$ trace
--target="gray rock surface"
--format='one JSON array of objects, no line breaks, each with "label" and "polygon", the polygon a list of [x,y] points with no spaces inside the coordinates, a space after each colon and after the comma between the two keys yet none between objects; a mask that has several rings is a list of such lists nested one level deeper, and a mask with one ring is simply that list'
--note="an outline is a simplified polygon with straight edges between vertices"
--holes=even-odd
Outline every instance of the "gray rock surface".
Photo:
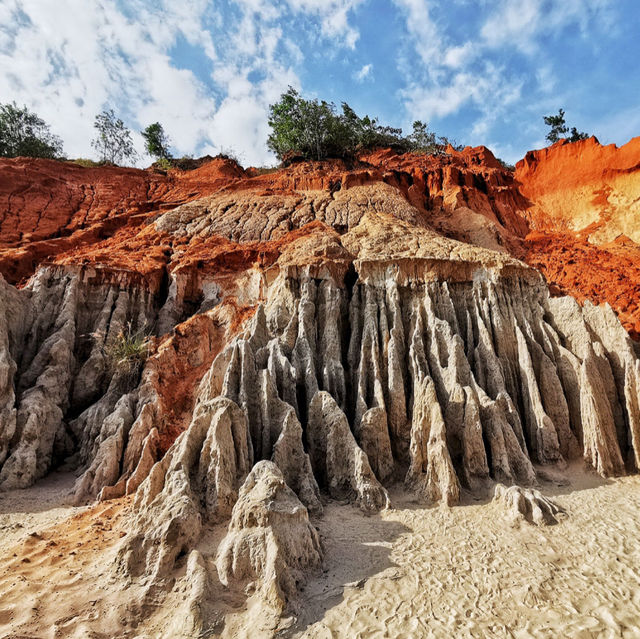
[{"label": "gray rock surface", "polygon": [[136,492],[135,507],[137,514],[119,552],[118,563],[121,570],[132,576],[147,575],[152,582],[163,579],[170,573],[179,554],[191,550],[199,538],[204,521],[216,522],[229,517],[237,497],[238,488],[251,468],[252,461],[246,417],[241,409],[230,400],[220,397],[197,405],[190,427],[179,437],[161,461],[155,464]]},{"label": "gray rock surface", "polygon": [[538,490],[523,488],[519,486],[507,487],[498,483],[495,488],[494,501],[504,509],[506,516],[513,526],[522,522],[538,526],[552,525],[558,523],[561,516],[565,514],[563,509],[552,501],[541,494]]},{"label": "gray rock surface", "polygon": [[264,602],[276,608],[283,609],[287,602],[295,596],[307,573],[317,569],[321,566],[323,556],[318,533],[309,522],[307,510],[288,486],[278,467],[270,461],[261,461],[255,465],[240,489],[239,497],[232,514],[227,534],[218,548],[216,563],[219,578],[224,585],[256,592]]}]

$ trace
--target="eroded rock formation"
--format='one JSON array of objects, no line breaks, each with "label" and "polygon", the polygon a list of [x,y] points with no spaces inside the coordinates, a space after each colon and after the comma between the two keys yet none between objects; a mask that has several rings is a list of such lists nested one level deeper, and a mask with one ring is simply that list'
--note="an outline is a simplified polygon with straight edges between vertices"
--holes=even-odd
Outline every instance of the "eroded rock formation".
[{"label": "eroded rock formation", "polygon": [[614,145],[603,146],[593,138],[575,143],[560,142],[546,149],[530,152],[517,165],[514,178],[526,202],[521,215],[531,224],[532,232],[524,239],[525,261],[541,271],[557,292],[574,296],[580,301],[608,302],[619,316],[624,326],[637,341],[640,334],[640,290],[637,270],[640,259],[638,220],[640,189],[640,138],[635,138],[618,148]]},{"label": "eroded rock formation", "polygon": [[517,525],[521,522],[540,526],[557,524],[560,515],[564,514],[563,510],[551,500],[543,496],[539,491],[518,486],[507,487],[497,483],[493,500],[503,508],[512,525]]},{"label": "eroded rock formation", "polygon": [[[115,199],[102,208],[75,206],[62,215],[57,186],[45,211],[35,200],[24,203],[42,213],[42,223],[18,220],[12,207],[1,228],[4,260],[28,254],[19,272],[0,266],[12,282],[36,269],[22,289],[0,280],[0,490],[28,486],[62,464],[77,469],[76,503],[134,494],[134,519],[118,553],[118,573],[152,586],[168,583],[184,555],[195,583],[186,623],[193,630],[202,622],[194,611],[212,579],[237,590],[253,582],[255,592],[280,608],[293,596],[300,573],[321,563],[317,534],[308,519],[321,516],[326,499],[348,501],[371,515],[390,505],[389,487],[401,484],[423,503],[455,504],[467,492],[486,495],[496,482],[534,487],[544,466],[561,472],[568,461],[580,458],[604,477],[636,471],[640,464],[640,363],[635,346],[611,308],[551,295],[539,272],[515,258],[526,256],[531,205],[516,179],[484,147],[435,157],[371,153],[349,170],[341,161],[301,164],[260,176],[218,160],[193,172],[158,175],[133,171],[135,201],[145,200],[142,213],[129,201],[121,224],[107,227],[123,196],[100,183]],[[125,330],[147,334],[152,353],[134,376],[113,366],[108,348]],[[218,554],[216,578],[197,548],[207,531],[231,522]],[[517,493],[527,513],[546,512],[534,493]],[[16,230],[21,223],[34,225],[32,231]]]},{"label": "eroded rock formation", "polygon": [[219,546],[216,563],[219,577],[223,585],[258,591],[262,600],[281,610],[289,599],[294,598],[300,584],[304,582],[305,575],[320,567],[322,560],[322,551],[317,531],[309,522],[307,511],[287,484],[279,468],[270,461],[262,461],[255,465],[242,486],[231,516],[228,533]]}]

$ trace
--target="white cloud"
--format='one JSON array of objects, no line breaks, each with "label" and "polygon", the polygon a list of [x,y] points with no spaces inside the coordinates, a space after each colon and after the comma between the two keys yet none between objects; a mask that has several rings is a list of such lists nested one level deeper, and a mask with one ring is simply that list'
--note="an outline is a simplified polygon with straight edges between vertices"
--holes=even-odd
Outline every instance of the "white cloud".
[{"label": "white cloud", "polygon": [[527,52],[533,52],[533,37],[539,29],[542,13],[542,8],[540,0],[522,0],[518,3],[503,1],[482,26],[480,33],[486,45],[492,47],[497,47],[511,44]]},{"label": "white cloud", "polygon": [[88,3],[81,0],[65,0],[55,3],[43,3],[35,0],[10,3],[9,21],[3,23],[10,38],[4,40],[0,53],[0,68],[12,71],[0,73],[0,94],[25,104],[40,114],[64,140],[66,153],[71,157],[92,155],[89,142],[94,136],[93,117],[102,110],[111,107],[133,128],[137,129],[156,119],[165,123],[169,133],[181,149],[194,149],[215,109],[215,103],[191,71],[174,67],[167,53],[179,34],[199,43],[210,56],[216,55],[209,34],[195,27],[194,17],[198,12],[198,6],[193,4],[190,16],[150,11],[136,2],[137,22],[132,22],[121,13],[114,2]]},{"label": "white cloud", "polygon": [[359,82],[364,82],[364,81],[373,77],[373,64],[366,64],[360,69],[354,73],[354,79]]},{"label": "white cloud", "polygon": [[[479,23],[470,21],[464,25],[467,29],[452,24],[447,13],[448,5],[437,0],[392,0],[402,13],[409,38],[398,57],[397,65],[405,80],[405,88],[399,92],[406,108],[408,119],[431,120],[455,115],[466,109],[473,119],[469,124],[465,141],[480,143],[490,135],[494,126],[506,117],[521,98],[525,85],[531,99],[522,109],[546,108],[547,97],[554,93],[555,100],[559,98],[555,77],[543,43],[545,37],[556,37],[569,27],[577,28],[584,38],[591,37],[594,24],[605,30],[614,28],[612,0],[498,0],[482,3]],[[509,63],[515,51],[526,60],[523,71]],[[457,4],[477,7],[476,3],[458,0]],[[468,25],[474,25],[475,32],[468,33]]]},{"label": "white cloud", "polygon": [[[139,151],[143,143],[137,131],[152,121],[161,121],[174,143],[176,153],[200,154],[206,150],[234,147],[249,163],[262,164],[273,159],[266,147],[268,108],[289,85],[300,86],[295,67],[305,62],[299,45],[284,33],[283,24],[296,15],[305,21],[305,29],[335,43],[333,48],[353,48],[360,34],[350,22],[351,12],[364,0],[236,0],[230,8],[211,0],[193,0],[185,4],[171,0],[127,0],[126,5],[114,0],[59,0],[55,3],[38,0],[0,0],[0,94],[3,100],[14,100],[36,111],[63,140],[68,157],[94,156],[89,143],[94,136],[93,117],[106,108],[112,108],[134,132]],[[173,47],[183,39],[199,52],[197,61],[172,59]],[[180,62],[193,67],[180,69]]]},{"label": "white cloud", "polygon": [[532,54],[540,50],[539,36],[546,34],[553,34],[570,25],[577,25],[585,37],[589,26],[595,19],[608,29],[612,26],[612,17],[610,11],[612,0],[522,0],[502,0],[494,4],[494,9],[482,27],[480,33],[488,47],[513,46],[525,53]]},{"label": "white cloud", "polygon": [[441,63],[443,46],[440,30],[431,17],[431,5],[430,0],[392,0],[406,14],[406,27],[412,39],[413,45],[428,73],[433,73]]},{"label": "white cloud", "polygon": [[471,42],[467,42],[463,45],[450,47],[444,52],[443,63],[445,66],[456,69],[464,66],[471,61],[475,54],[474,47]]},{"label": "white cloud", "polygon": [[348,14],[356,9],[365,0],[286,0],[287,5],[296,13],[304,13],[315,16],[321,20],[321,31],[323,36],[341,41],[346,47],[353,49],[359,37],[359,31],[349,23]]}]

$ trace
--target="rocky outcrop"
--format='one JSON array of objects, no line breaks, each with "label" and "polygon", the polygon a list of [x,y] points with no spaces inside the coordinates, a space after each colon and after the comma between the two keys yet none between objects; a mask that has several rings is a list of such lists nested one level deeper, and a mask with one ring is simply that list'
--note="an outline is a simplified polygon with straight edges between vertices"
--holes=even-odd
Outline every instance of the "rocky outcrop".
[{"label": "rocky outcrop", "polygon": [[91,254],[91,246],[109,236],[127,229],[138,229],[151,212],[174,207],[198,197],[212,193],[244,176],[243,170],[232,161],[217,158],[192,171],[171,171],[168,175],[164,172],[108,166],[88,168],[75,163],[51,160],[19,158],[11,159],[1,158],[0,166],[0,270],[8,281],[14,283],[29,277],[39,263],[54,256],[80,248],[87,254]]},{"label": "rocky outcrop", "polygon": [[428,500],[434,502],[444,501],[448,506],[459,500],[459,483],[454,470],[446,442],[446,428],[438,401],[433,381],[428,377],[417,382],[414,400],[410,449],[410,466],[406,478],[407,485],[421,494]]},{"label": "rocky outcrop", "polygon": [[306,509],[286,483],[278,467],[270,461],[262,461],[255,465],[240,490],[239,497],[231,516],[228,532],[218,548],[216,563],[219,578],[224,585],[257,593],[263,601],[275,608],[282,609],[290,599],[294,598],[306,575],[320,567],[322,560],[322,551],[318,534],[309,521]]},{"label": "rocky outcrop", "polygon": [[191,550],[199,538],[204,521],[215,522],[229,517],[237,498],[239,487],[251,468],[253,456],[246,417],[236,404],[225,398],[199,403],[189,427],[177,440],[160,462],[156,463],[136,493],[135,506],[138,514],[119,554],[119,565],[126,574],[134,576],[147,575],[153,581],[159,581],[169,575],[179,554]]},{"label": "rocky outcrop", "polygon": [[521,216],[528,220],[534,232],[526,237],[524,256],[527,262],[542,272],[556,291],[596,303],[608,302],[620,317],[623,324],[636,340],[640,335],[640,290],[637,271],[640,260],[640,232],[637,225],[640,191],[640,138],[634,138],[621,147],[600,145],[595,138],[572,143],[563,140],[546,149],[529,152],[516,166],[515,179],[526,202],[525,207],[519,207]]},{"label": "rocky outcrop", "polygon": [[523,488],[519,486],[507,487],[499,483],[495,488],[494,502],[504,509],[507,519],[515,526],[522,522],[538,526],[557,524],[560,517],[565,511],[551,500],[543,496],[538,490]]},{"label": "rocky outcrop", "polygon": [[[367,455],[358,445],[350,429],[346,416],[329,393],[325,391],[317,391],[309,405],[307,438],[313,469],[321,484],[333,498],[353,501],[365,511],[376,511],[386,507],[389,503],[387,492],[380,484],[369,463]],[[369,451],[375,454],[378,452],[377,441],[388,437],[386,421],[370,422],[367,427],[370,433],[373,446]],[[389,449],[388,461],[392,462]],[[390,473],[385,471],[387,478]]]},{"label": "rocky outcrop", "polygon": [[635,242],[640,242],[640,232],[636,221],[640,208],[638,203],[640,168],[638,164],[640,157],[640,136],[619,147],[613,144],[602,146],[595,137],[572,143],[567,140],[561,140],[548,148],[529,152],[516,165],[515,178],[519,184],[519,190],[530,204],[523,212],[535,230],[584,232],[589,241],[595,244],[606,244],[623,234]]},{"label": "rocky outcrop", "polygon": [[[90,465],[101,446],[108,439],[108,447],[123,448],[129,428],[134,420],[132,398],[127,396],[127,376],[111,369],[104,349],[123,332],[148,330],[154,318],[154,297],[142,287],[123,291],[118,280],[105,280],[92,272],[62,273],[55,268],[41,269],[25,290],[17,291],[5,287],[5,294],[10,292],[11,306],[5,308],[5,322],[9,321],[9,354],[15,353],[15,366],[4,387],[11,386],[15,393],[15,427],[7,426],[3,429],[4,453],[0,466],[0,488],[29,486],[76,450],[80,460]],[[120,476],[114,469],[96,468],[98,490]],[[21,309],[22,322],[13,327],[8,319],[15,309]],[[76,420],[70,420],[69,416],[84,410]]]},{"label": "rocky outcrop", "polygon": [[[202,632],[202,592],[226,586],[237,595],[248,586],[278,609],[293,598],[302,573],[319,565],[321,556],[316,533],[308,518],[321,517],[327,499],[348,501],[372,516],[391,505],[389,495],[400,486],[422,503],[455,504],[464,492],[487,495],[495,483],[533,487],[550,466],[558,474],[577,457],[605,477],[637,470],[640,462],[640,365],[635,346],[611,309],[551,295],[540,274],[508,254],[525,255],[523,240],[531,220],[516,213],[527,208],[517,183],[484,148],[430,157],[377,151],[347,168],[344,162],[298,164],[263,176],[213,165],[205,198],[190,189],[181,202],[162,199],[187,176],[170,174],[139,220],[127,208],[127,223],[78,244],[76,235],[98,225],[98,208],[82,222],[54,223],[46,241],[75,237],[72,248],[52,252],[52,263],[39,266],[30,281],[19,290],[0,280],[0,489],[28,486],[63,462],[79,472],[74,494],[77,503],[134,494],[132,522],[118,552],[117,571],[150,587],[166,586],[184,566],[194,582],[184,601],[184,624],[174,631],[179,635]],[[125,330],[149,334],[149,357],[132,375],[109,362],[109,345]],[[534,492],[500,489],[499,493],[522,517],[542,521],[556,512]],[[203,541],[221,539],[230,518],[227,537],[216,549],[219,584]],[[6,256],[31,246],[29,237],[12,237]]]}]

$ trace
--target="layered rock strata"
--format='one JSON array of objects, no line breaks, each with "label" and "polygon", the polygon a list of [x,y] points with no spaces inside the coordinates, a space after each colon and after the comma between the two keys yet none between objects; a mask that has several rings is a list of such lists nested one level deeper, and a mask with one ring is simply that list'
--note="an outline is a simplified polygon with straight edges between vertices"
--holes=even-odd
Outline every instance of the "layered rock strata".
[{"label": "layered rock strata", "polygon": [[[495,482],[533,487],[547,465],[561,472],[568,460],[580,458],[604,477],[636,471],[640,465],[640,365],[633,342],[610,307],[577,302],[569,297],[552,297],[539,273],[508,254],[523,255],[530,218],[516,213],[528,206],[512,176],[484,149],[469,149],[439,158],[373,153],[350,171],[342,162],[299,165],[268,175],[212,169],[208,194],[182,191],[186,202],[153,199],[143,218],[107,232],[87,250],[75,234],[99,222],[90,215],[41,229],[48,241],[75,237],[71,249],[53,252],[21,290],[0,281],[0,490],[28,486],[62,463],[77,470],[76,503],[135,494],[133,520],[118,552],[117,571],[148,585],[168,584],[184,556],[194,581],[191,611],[216,577],[198,549],[207,533],[230,520],[227,536],[217,553],[217,578],[234,592],[248,588],[280,608],[293,597],[302,571],[319,566],[322,553],[310,518],[321,517],[327,498],[348,502],[373,515],[390,505],[389,488],[400,483],[422,503],[456,504],[466,492],[487,496]],[[109,362],[109,345],[126,331],[148,335],[150,353],[143,368],[132,375]],[[5,257],[33,246],[21,233],[7,241]],[[517,493],[517,501],[534,513],[535,493]],[[161,191],[189,179],[168,175]],[[192,630],[202,624],[189,612]]]}]

